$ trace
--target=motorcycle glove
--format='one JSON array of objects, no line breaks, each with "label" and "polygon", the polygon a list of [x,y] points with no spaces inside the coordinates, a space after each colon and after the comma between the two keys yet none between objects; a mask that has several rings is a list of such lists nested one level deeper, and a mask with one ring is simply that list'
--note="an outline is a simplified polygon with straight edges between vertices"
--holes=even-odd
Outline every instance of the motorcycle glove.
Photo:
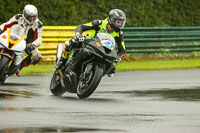
[{"label": "motorcycle glove", "polygon": [[31,54],[31,50],[32,52],[36,47],[37,46],[33,44],[28,46],[27,45],[26,52],[27,54]]},{"label": "motorcycle glove", "polygon": [[115,63],[117,63],[121,61],[121,57],[117,57],[117,60],[116,58]]}]

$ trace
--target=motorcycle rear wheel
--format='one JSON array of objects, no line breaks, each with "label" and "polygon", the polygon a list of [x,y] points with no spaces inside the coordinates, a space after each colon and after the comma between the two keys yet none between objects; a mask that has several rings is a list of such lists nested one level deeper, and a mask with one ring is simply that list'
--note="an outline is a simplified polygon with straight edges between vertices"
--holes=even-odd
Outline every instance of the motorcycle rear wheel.
[{"label": "motorcycle rear wheel", "polygon": [[64,90],[63,92],[61,85],[60,76],[58,72],[56,71],[55,71],[52,77],[50,84],[50,90],[52,94],[56,96],[60,96],[66,92]]},{"label": "motorcycle rear wheel", "polygon": [[[81,99],[88,98],[95,90],[99,84],[101,80],[103,73],[103,68],[98,65],[95,65],[92,69],[87,81],[79,80],[79,82],[77,88],[77,96]],[[86,86],[87,83],[87,88]]]}]

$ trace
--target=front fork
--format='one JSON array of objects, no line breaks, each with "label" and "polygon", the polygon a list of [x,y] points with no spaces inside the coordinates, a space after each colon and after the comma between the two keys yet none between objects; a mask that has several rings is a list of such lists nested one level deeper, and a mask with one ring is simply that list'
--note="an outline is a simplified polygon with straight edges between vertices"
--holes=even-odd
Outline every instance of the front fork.
[{"label": "front fork", "polygon": [[5,50],[4,47],[2,50],[1,48],[0,55],[0,60],[2,56],[2,55]]},{"label": "front fork", "polygon": [[63,73],[61,69],[58,70],[58,71],[61,78],[63,78]]},{"label": "front fork", "polygon": [[11,55],[11,59],[9,63],[9,67],[11,65],[16,55],[14,54],[16,53],[12,53]]},{"label": "front fork", "polygon": [[80,79],[84,81],[87,81],[91,73],[92,69],[94,66],[94,64],[93,63],[89,63],[89,65],[88,63],[83,73],[81,74]]}]

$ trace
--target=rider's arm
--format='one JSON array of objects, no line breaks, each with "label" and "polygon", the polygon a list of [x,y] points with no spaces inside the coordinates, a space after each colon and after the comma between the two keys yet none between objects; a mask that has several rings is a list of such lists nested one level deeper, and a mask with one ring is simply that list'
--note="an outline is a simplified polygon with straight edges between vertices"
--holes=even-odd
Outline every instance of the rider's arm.
[{"label": "rider's arm", "polygon": [[119,56],[123,58],[125,56],[126,50],[124,42],[123,32],[121,30],[119,33],[119,37],[115,37],[115,40],[118,46],[118,54],[117,52],[118,56]]},{"label": "rider's arm", "polygon": [[7,30],[7,28],[9,28],[16,24],[18,24],[18,20],[21,14],[16,14],[18,15],[13,16],[10,20],[0,25],[0,30],[3,32]]},{"label": "rider's arm", "polygon": [[31,43],[33,44],[37,47],[39,47],[42,43],[42,37],[43,29],[43,25],[41,21],[38,21],[37,24],[37,28],[38,26],[37,31],[37,35],[38,36],[34,37],[34,41]]},{"label": "rider's arm", "polygon": [[76,31],[76,35],[79,34],[81,34],[85,31],[93,29],[97,31],[98,31],[99,27],[100,24],[101,26],[102,22],[101,20],[94,20],[94,21],[84,24],[82,24],[78,25],[75,31]]}]

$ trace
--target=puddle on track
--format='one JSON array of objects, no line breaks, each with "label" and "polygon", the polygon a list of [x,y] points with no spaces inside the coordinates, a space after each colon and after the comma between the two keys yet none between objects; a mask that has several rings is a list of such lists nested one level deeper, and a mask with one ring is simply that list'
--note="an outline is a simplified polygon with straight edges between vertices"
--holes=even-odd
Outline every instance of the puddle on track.
[{"label": "puddle on track", "polygon": [[125,132],[121,130],[104,129],[88,128],[71,127],[27,127],[25,128],[12,128],[0,129],[0,133],[31,133],[35,132],[40,133],[40,132],[42,133],[57,132]]}]

